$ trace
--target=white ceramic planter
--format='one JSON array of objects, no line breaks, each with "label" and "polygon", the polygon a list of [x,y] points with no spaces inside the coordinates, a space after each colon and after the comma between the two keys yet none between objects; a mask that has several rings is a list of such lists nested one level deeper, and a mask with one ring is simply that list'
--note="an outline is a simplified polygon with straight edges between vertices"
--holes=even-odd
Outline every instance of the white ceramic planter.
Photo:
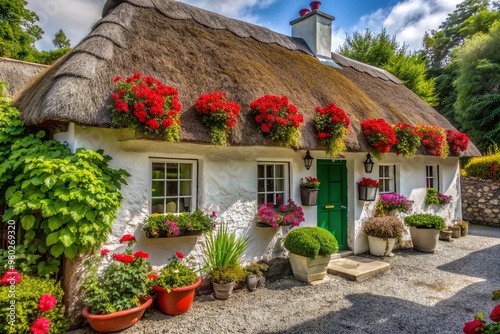
[{"label": "white ceramic planter", "polygon": [[370,252],[372,255],[379,256],[389,256],[392,252],[396,239],[394,238],[389,238],[385,239],[372,236],[368,236],[369,246]]},{"label": "white ceramic planter", "polygon": [[414,249],[424,252],[434,252],[436,249],[438,243],[439,235],[440,230],[432,228],[417,228],[412,226],[410,228],[410,232]]},{"label": "white ceramic planter", "polygon": [[307,282],[322,280],[326,276],[328,263],[330,262],[331,256],[319,256],[313,259],[299,255],[289,252],[289,257],[294,277],[297,279]]}]

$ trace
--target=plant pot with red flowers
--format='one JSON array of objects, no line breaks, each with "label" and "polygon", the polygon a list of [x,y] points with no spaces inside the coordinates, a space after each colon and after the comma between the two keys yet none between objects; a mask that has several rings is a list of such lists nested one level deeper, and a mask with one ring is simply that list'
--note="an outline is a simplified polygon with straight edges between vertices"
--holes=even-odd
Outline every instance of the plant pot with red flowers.
[{"label": "plant pot with red flowers", "polygon": [[346,146],[344,140],[345,136],[347,135],[350,124],[350,120],[344,111],[333,103],[331,103],[323,108],[318,106],[316,109],[316,114],[314,118],[315,126],[318,133],[318,137],[320,145],[324,146],[327,153],[333,158],[334,158],[346,151]]},{"label": "plant pot with red flowers", "polygon": [[[492,310],[489,316],[489,319],[494,322],[490,323],[483,320],[483,313],[481,312],[475,315],[473,320],[464,324],[463,333],[467,334],[490,333],[500,333],[500,304],[497,304]],[[500,290],[495,290],[497,291],[493,291],[493,300],[497,302],[500,298]]]},{"label": "plant pot with red flowers", "polygon": [[319,187],[320,183],[317,178],[311,176],[305,178],[305,181],[301,178],[300,185],[301,202],[303,206],[313,206],[317,205],[317,196],[319,191]]},{"label": "plant pot with red flowers", "polygon": [[443,158],[447,157],[449,153],[449,147],[448,143],[446,139],[446,135],[445,130],[439,127],[435,126],[426,125],[422,125],[417,129],[422,135],[422,143],[426,149],[429,154]]},{"label": "plant pot with red flowers", "polygon": [[358,184],[358,200],[367,201],[374,201],[376,197],[379,186],[379,182],[376,180],[369,178],[365,178],[363,177],[361,181]]},{"label": "plant pot with red flowers", "polygon": [[446,130],[446,136],[450,151],[454,153],[455,155],[459,156],[463,156],[465,152],[468,148],[469,140],[468,136],[464,133],[453,130]]},{"label": "plant pot with red flowers", "polygon": [[391,150],[392,146],[397,143],[396,135],[393,127],[389,124],[383,119],[378,119],[374,120],[370,119],[371,120],[366,120],[360,123],[362,127],[364,133],[369,143],[373,146],[374,150],[372,150],[373,155],[378,159],[382,159],[385,154]]},{"label": "plant pot with red flowers", "polygon": [[181,110],[181,106],[179,102],[177,90],[149,76],[143,76],[137,71],[133,76],[129,77],[124,80],[118,76],[114,79],[116,86],[112,95],[114,103],[108,107],[111,109],[112,125],[118,128],[130,128],[148,138],[157,138],[161,137],[168,141],[179,141],[180,120],[178,115]]},{"label": "plant pot with red flowers", "polygon": [[211,134],[212,143],[217,146],[226,146],[228,142],[228,137],[230,136],[232,127],[236,125],[238,121],[237,116],[239,115],[241,107],[236,102],[229,100],[224,92],[210,92],[212,93],[202,94],[195,103],[195,108],[201,120],[208,128]]},{"label": "plant pot with red flowers", "polygon": [[193,303],[196,289],[201,283],[201,280],[187,264],[182,263],[184,256],[181,252],[176,252],[175,256],[171,258],[169,263],[160,271],[155,279],[153,288],[156,292],[159,306],[162,312],[169,315],[179,315],[188,311]]},{"label": "plant pot with red flowers", "polygon": [[[145,311],[151,304],[152,300],[148,293],[151,289],[153,281],[150,272],[150,264],[146,260],[150,255],[141,251],[133,252],[131,248],[136,241],[134,236],[127,234],[120,239],[120,243],[127,243],[126,250],[122,253],[115,253],[110,256],[109,251],[105,249],[101,250],[100,255],[89,258],[86,262],[86,275],[81,290],[83,294],[83,300],[86,306],[81,313],[86,318],[93,329],[99,332],[115,332],[129,327],[136,323],[143,315]],[[104,265],[106,265],[102,272],[98,269]]]},{"label": "plant pot with red flowers", "polygon": [[250,107],[253,111],[255,115],[255,120],[259,127],[259,131],[264,135],[269,137],[280,146],[288,148],[298,149],[300,136],[299,128],[304,121],[304,118],[295,105],[290,104],[287,96],[277,96],[265,95],[250,103]]}]

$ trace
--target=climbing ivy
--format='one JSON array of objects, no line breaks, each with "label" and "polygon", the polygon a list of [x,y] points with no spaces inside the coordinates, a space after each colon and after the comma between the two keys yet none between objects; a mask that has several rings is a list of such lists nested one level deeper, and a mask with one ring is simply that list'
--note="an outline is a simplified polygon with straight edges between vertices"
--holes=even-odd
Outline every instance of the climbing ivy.
[{"label": "climbing ivy", "polygon": [[38,273],[41,277],[58,271],[59,264],[58,257],[62,255],[71,259],[78,253],[93,249],[106,239],[116,215],[117,209],[121,207],[122,196],[120,192],[121,186],[126,183],[125,178],[130,175],[124,170],[115,170],[109,166],[110,157],[103,154],[102,150],[95,151],[84,149],[78,149],[73,154],[65,144],[52,140],[43,140],[45,134],[42,130],[32,134],[19,119],[19,112],[3,99],[0,104],[0,203],[6,203],[8,208],[3,216],[3,221],[14,220],[21,224],[24,233],[24,242],[29,253],[44,255],[38,266]]}]

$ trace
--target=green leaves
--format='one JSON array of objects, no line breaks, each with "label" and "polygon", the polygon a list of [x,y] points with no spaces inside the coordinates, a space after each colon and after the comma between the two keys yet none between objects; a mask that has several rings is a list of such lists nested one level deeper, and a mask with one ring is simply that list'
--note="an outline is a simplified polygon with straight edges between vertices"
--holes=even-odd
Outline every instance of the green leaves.
[{"label": "green leaves", "polygon": [[18,119],[19,115],[17,110],[0,98],[0,188],[5,190],[0,198],[0,203],[6,203],[8,207],[3,217],[4,220],[12,219],[20,222],[25,234],[25,243],[29,250],[41,255],[37,267],[40,275],[57,272],[56,258],[62,256],[73,258],[77,253],[87,251],[96,247],[106,239],[122,199],[119,190],[129,174],[123,170],[116,170],[109,167],[110,157],[91,150],[79,149],[74,154],[63,144],[53,140],[43,141],[45,133],[41,131],[35,134],[29,134],[23,123]]}]

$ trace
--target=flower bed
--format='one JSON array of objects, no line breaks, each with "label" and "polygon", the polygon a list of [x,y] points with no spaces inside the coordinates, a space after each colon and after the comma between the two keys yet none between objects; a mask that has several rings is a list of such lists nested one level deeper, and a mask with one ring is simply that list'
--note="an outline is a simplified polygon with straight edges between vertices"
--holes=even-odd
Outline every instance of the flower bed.
[{"label": "flower bed", "polygon": [[294,105],[289,103],[288,97],[284,96],[281,97],[277,96],[265,95],[250,103],[250,107],[255,114],[255,120],[259,126],[259,131],[265,135],[267,135],[280,146],[290,148],[298,148],[300,136],[299,128],[304,121],[303,116]]},{"label": "flower bed", "polygon": [[203,123],[208,127],[211,134],[212,143],[217,146],[226,146],[228,138],[232,128],[237,124],[238,120],[237,116],[239,115],[241,107],[236,102],[229,100],[224,92],[210,92],[212,93],[202,94],[195,103],[195,108]]},{"label": "flower bed", "polygon": [[386,153],[390,151],[391,147],[397,143],[395,132],[391,125],[387,123],[384,119],[377,119],[375,120],[368,120],[361,122],[362,129],[367,138],[368,141],[375,149],[372,154],[378,159],[381,159],[384,155]]},{"label": "flower bed", "polygon": [[317,112],[314,119],[315,124],[318,135],[320,145],[324,146],[327,153],[333,158],[344,152],[346,149],[344,138],[348,131],[350,124],[350,120],[344,111],[333,103],[331,103],[323,108],[319,106],[316,109]]},{"label": "flower bed", "polygon": [[112,95],[114,103],[110,106],[113,126],[120,128],[128,127],[146,135],[150,135],[153,137],[162,137],[168,141],[179,141],[180,121],[178,117],[181,107],[178,98],[178,93],[176,89],[165,85],[159,81],[149,76],[142,77],[138,71],[132,76],[123,81],[119,75],[114,80],[116,87]]}]

